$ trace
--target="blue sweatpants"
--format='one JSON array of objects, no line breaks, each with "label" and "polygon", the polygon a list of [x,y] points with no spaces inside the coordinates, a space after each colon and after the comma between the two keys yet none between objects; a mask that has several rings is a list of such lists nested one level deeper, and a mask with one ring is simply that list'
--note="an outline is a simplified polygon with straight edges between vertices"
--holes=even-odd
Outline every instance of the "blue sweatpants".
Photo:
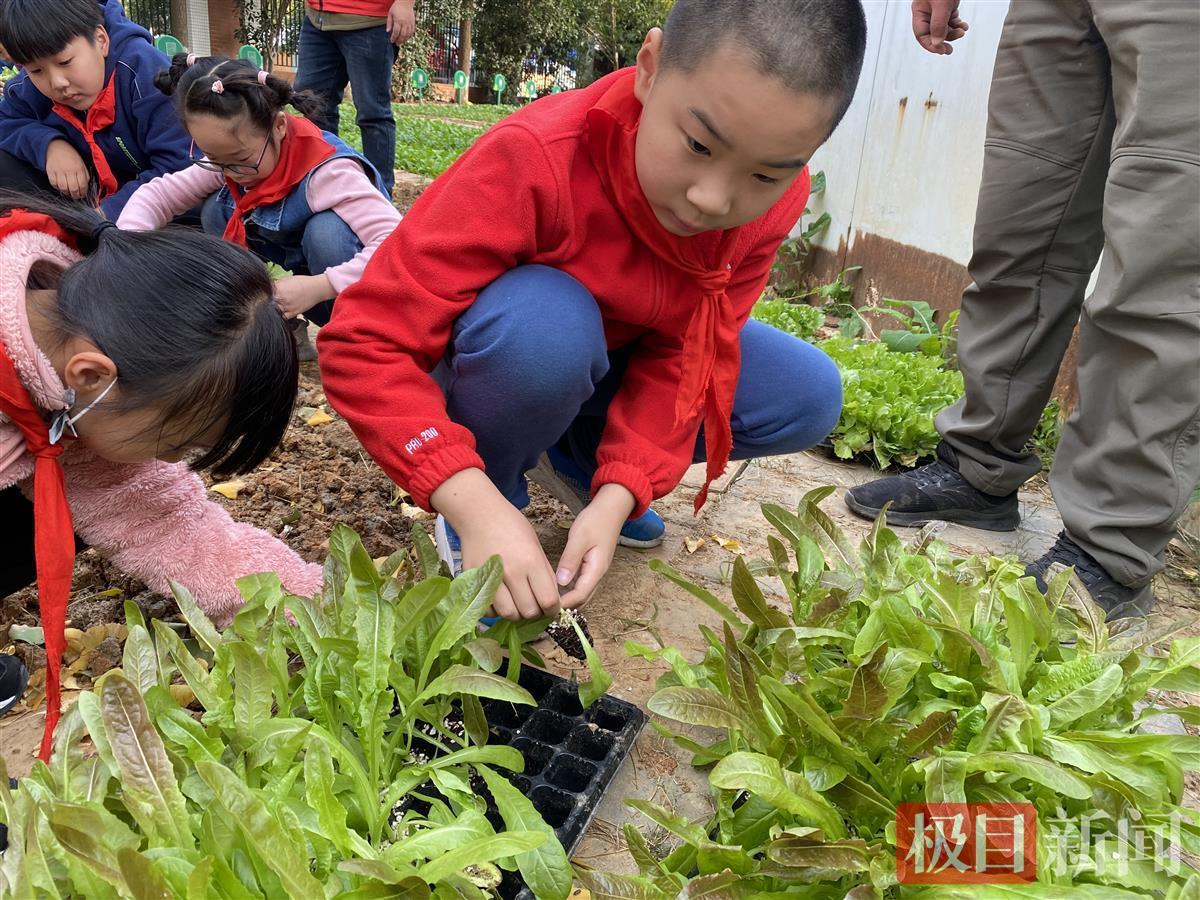
[{"label": "blue sweatpants", "polygon": [[[535,466],[540,454],[554,445],[569,453],[589,476],[596,468],[595,457],[610,403],[619,389],[633,346],[608,353],[599,309],[592,295],[572,276],[547,266],[529,265],[511,270],[480,292],[476,300],[456,322],[447,358],[434,374],[445,391],[450,418],[473,431],[490,480],[515,507],[524,508],[529,501],[524,473]],[[741,331],[741,372],[732,415],[733,461],[807,450],[829,434],[840,416],[842,397],[840,373],[828,356],[810,344],[752,319]],[[703,432],[696,444],[694,462],[705,460]]]}]

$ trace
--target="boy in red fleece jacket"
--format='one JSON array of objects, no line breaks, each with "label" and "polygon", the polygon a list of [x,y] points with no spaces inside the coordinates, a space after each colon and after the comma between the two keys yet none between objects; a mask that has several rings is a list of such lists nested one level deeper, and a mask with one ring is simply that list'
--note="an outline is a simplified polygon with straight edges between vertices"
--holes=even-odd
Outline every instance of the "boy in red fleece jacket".
[{"label": "boy in red fleece jacket", "polygon": [[[804,342],[748,318],[766,282],[777,248],[801,216],[810,191],[806,162],[834,129],[853,97],[865,50],[866,26],[860,0],[678,0],[664,27],[649,32],[633,66],[586,87],[538,101],[493,127],[426,192],[375,255],[360,283],[346,290],[318,340],[325,390],[372,456],[422,507],[439,512],[438,546],[456,570],[501,555],[505,577],[493,608],[507,618],[533,618],[584,603],[608,567],[620,537],[651,545],[663,526],[647,506],[674,488],[693,461],[706,460],[708,481],[720,476],[728,461],[799,451],[822,439],[837,421],[841,400],[840,376],[828,357]],[[525,472],[536,465],[578,511],[558,567],[552,567],[521,510],[528,502]]]}]

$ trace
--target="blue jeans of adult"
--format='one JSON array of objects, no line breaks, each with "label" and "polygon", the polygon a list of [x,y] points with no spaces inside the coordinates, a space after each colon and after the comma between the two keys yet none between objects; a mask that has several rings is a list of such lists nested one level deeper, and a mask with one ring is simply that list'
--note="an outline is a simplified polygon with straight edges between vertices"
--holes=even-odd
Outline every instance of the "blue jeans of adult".
[{"label": "blue jeans of adult", "polygon": [[[334,212],[326,210],[315,214],[307,221],[300,243],[271,240],[272,233],[257,228],[251,223],[247,229],[247,247],[265,261],[273,262],[297,275],[316,275],[350,260],[362,250],[363,245],[353,230]],[[203,231],[219,236],[223,234],[231,212],[224,206],[215,193],[204,203],[201,213]],[[318,326],[327,324],[332,313],[334,301],[326,300],[304,312],[305,318]]]},{"label": "blue jeans of adult", "polygon": [[[595,456],[611,401],[618,392],[633,346],[607,351],[600,311],[592,294],[570,275],[547,266],[531,265],[514,268],[484,289],[456,322],[447,356],[433,375],[445,391],[450,418],[472,430],[488,475],[501,493],[519,509],[529,502],[524,473],[534,467],[540,454],[555,445],[572,456],[589,476],[596,468]],[[732,415],[733,461],[793,453],[812,447],[829,434],[840,416],[842,393],[840,374],[831,359],[811,344],[751,319],[740,334],[742,366]],[[703,433],[696,443],[694,462],[705,460]]]},{"label": "blue jeans of adult", "polygon": [[394,185],[395,151],[395,121],[391,105],[392,71],[398,49],[391,42],[386,28],[382,25],[347,31],[323,31],[312,24],[306,13],[302,25],[299,43],[298,68],[294,86],[297,91],[311,90],[324,100],[324,112],[312,120],[322,129],[333,134],[339,134],[338,105],[342,102],[346,85],[350,85],[357,114],[356,120],[361,132],[363,154],[381,174],[389,197]]}]

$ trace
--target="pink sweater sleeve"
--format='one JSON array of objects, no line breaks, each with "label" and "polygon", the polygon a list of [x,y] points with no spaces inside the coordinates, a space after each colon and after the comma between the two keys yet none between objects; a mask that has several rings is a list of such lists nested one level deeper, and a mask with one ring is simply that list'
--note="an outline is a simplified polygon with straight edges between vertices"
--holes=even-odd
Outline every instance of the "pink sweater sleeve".
[{"label": "pink sweater sleeve", "polygon": [[207,614],[219,625],[227,624],[243,601],[234,581],[246,575],[264,572],[278,573],[285,590],[310,597],[321,589],[322,567],[305,562],[281,541],[254,526],[234,521],[224,508],[208,499],[202,480],[185,465],[156,462],[123,466],[100,459],[80,448],[66,465],[67,489],[77,534],[113,563],[146,582],[154,591],[169,593],[168,578],[187,587]]},{"label": "pink sweater sleeve", "polygon": [[158,177],[144,184],[135,191],[126,204],[117,221],[118,227],[128,230],[150,230],[166,225],[179,215],[183,214],[220,189],[224,182],[221,174],[193,165],[185,169]]},{"label": "pink sweater sleeve", "polygon": [[367,263],[377,248],[397,226],[401,218],[399,212],[368,178],[360,164],[350,158],[336,158],[318,167],[308,182],[307,193],[308,204],[314,212],[329,210],[337,214],[355,233],[364,247],[360,252],[345,263],[328,269],[324,272],[334,289],[339,293],[360,279]]}]

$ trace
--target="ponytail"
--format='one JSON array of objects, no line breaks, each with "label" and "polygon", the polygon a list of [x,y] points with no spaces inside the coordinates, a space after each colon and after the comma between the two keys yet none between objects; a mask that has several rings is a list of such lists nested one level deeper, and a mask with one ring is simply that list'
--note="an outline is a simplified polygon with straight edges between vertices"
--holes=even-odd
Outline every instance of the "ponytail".
[{"label": "ponytail", "polygon": [[177,114],[184,121],[191,115],[204,114],[223,119],[235,119],[245,115],[258,128],[265,131],[270,129],[280,111],[291,105],[302,115],[310,118],[324,113],[325,101],[312,91],[295,91],[291,83],[285,79],[262,71],[250,61],[219,56],[198,58],[190,54],[178,53],[172,59],[170,68],[155,76],[155,84],[159,90],[173,98]]}]

